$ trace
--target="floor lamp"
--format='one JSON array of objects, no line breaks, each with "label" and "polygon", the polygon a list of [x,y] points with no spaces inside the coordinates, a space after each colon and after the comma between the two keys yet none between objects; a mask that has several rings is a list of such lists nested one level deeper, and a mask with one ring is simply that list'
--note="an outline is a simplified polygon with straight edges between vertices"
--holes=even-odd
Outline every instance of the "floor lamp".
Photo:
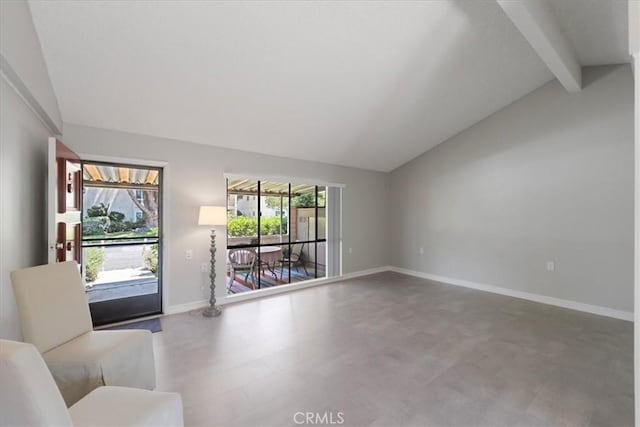
[{"label": "floor lamp", "polygon": [[203,316],[208,317],[212,317],[219,316],[222,312],[221,308],[216,305],[215,290],[215,280],[216,276],[215,265],[215,254],[216,250],[215,243],[215,226],[226,225],[227,215],[226,207],[216,206],[201,206],[199,214],[198,224],[211,226],[210,259],[210,292],[209,305],[203,312]]}]

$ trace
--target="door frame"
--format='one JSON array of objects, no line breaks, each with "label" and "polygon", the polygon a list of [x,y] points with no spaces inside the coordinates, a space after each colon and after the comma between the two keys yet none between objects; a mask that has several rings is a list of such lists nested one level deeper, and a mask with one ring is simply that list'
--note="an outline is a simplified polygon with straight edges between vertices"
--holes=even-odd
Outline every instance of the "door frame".
[{"label": "door frame", "polygon": [[162,262],[160,263],[161,275],[163,282],[160,290],[161,304],[161,310],[162,314],[166,313],[169,306],[168,301],[171,293],[168,279],[170,268],[168,260],[170,252],[169,247],[166,242],[170,239],[170,217],[168,208],[170,201],[170,195],[169,186],[165,184],[169,182],[170,170],[169,163],[165,161],[100,155],[78,153],[83,163],[98,162],[121,164],[125,164],[151,167],[163,169],[162,173],[163,181],[161,187],[161,197],[162,237],[160,240],[161,246]]}]

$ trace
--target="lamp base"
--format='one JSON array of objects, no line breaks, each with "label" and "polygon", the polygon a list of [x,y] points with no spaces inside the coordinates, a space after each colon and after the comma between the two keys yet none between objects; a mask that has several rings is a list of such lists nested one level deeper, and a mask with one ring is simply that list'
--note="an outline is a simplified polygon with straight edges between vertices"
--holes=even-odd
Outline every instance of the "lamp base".
[{"label": "lamp base", "polygon": [[211,305],[203,310],[202,315],[205,317],[216,317],[221,315],[222,314],[222,310],[219,306],[215,305]]}]

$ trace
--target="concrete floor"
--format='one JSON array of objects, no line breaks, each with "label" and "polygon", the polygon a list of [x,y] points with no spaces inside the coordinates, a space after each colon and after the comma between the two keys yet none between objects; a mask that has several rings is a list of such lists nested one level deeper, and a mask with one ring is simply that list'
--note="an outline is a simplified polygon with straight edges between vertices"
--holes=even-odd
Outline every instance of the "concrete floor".
[{"label": "concrete floor", "polygon": [[142,277],[102,283],[98,283],[86,288],[87,301],[90,303],[131,297],[143,295],[154,294],[158,292],[158,278],[150,273]]},{"label": "concrete floor", "polygon": [[220,318],[206,319],[196,312],[163,317],[162,332],[154,334],[159,389],[182,393],[187,426],[293,426],[310,412],[315,421],[340,421],[349,426],[538,426],[587,425],[600,426],[633,426],[633,323],[424,280],[393,273],[383,273],[228,306]]}]

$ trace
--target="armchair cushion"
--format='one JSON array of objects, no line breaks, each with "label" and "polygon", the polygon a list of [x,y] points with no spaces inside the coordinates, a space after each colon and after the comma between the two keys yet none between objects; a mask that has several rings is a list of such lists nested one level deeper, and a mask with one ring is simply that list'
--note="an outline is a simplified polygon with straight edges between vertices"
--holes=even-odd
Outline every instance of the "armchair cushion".
[{"label": "armchair cushion", "polygon": [[156,392],[122,387],[99,387],[67,410],[59,390],[37,349],[30,344],[0,339],[0,409],[0,426],[45,426],[68,427],[111,426],[115,427],[134,426],[183,426],[182,402],[179,393]]},{"label": "armchair cushion", "polygon": [[95,427],[108,426],[171,427],[183,425],[183,414],[181,397],[178,393],[156,392],[120,387],[108,387],[97,388],[69,409],[74,426],[91,426]]},{"label": "armchair cushion", "polygon": [[72,405],[95,388],[105,385],[134,387],[150,390],[155,389],[155,368],[153,352],[152,333],[147,330],[116,330],[112,331],[90,331],[70,341],[43,354],[45,360],[68,406]]}]

